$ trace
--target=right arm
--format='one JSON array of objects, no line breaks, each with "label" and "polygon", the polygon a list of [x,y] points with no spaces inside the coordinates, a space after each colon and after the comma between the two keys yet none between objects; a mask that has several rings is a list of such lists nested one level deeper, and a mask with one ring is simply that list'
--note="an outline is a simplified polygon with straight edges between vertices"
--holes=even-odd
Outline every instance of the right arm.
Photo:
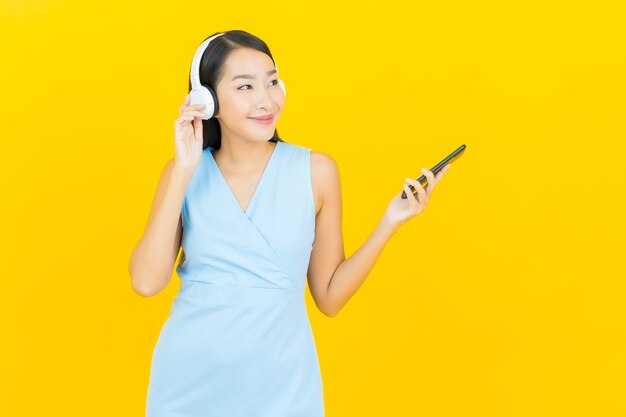
[{"label": "right arm", "polygon": [[164,166],[156,192],[147,224],[142,237],[133,250],[129,264],[129,271],[133,290],[141,296],[154,296],[166,287],[171,278],[175,262],[180,248],[182,233],[181,209],[187,186],[201,158],[203,143],[202,123],[204,104],[190,105],[190,96],[188,93],[179,110],[180,116],[175,121],[175,146],[176,156]]},{"label": "right arm", "polygon": [[157,188],[149,218],[142,237],[132,252],[129,265],[129,273],[131,277],[132,287],[135,292],[146,297],[155,295],[167,286],[171,278],[175,262],[179,252],[182,234],[182,222],[181,213],[182,203],[187,186],[192,174],[191,170],[177,168],[174,159],[168,162],[164,168]]}]

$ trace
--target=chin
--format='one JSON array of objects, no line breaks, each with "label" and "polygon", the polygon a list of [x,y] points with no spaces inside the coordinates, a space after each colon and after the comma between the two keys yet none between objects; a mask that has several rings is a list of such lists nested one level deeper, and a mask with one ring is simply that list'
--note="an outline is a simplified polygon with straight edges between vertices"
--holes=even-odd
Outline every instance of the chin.
[{"label": "chin", "polygon": [[262,142],[269,141],[274,135],[275,128],[271,130],[266,133],[253,132],[248,134],[248,137],[251,141],[256,142]]},{"label": "chin", "polygon": [[260,139],[266,137],[268,134],[270,138],[274,135],[276,128],[275,126],[267,126],[266,128],[262,129],[258,129],[249,133],[250,138],[251,137]]}]

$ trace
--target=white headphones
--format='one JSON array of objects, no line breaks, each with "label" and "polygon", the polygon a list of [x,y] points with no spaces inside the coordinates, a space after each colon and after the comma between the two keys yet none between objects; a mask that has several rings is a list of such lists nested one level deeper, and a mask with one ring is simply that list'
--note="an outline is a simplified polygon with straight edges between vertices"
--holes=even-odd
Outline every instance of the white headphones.
[{"label": "white headphones", "polygon": [[[190,105],[201,104],[205,105],[204,111],[206,115],[203,119],[206,120],[210,119],[217,113],[219,106],[216,93],[214,91],[210,86],[201,84],[199,75],[201,59],[210,42],[214,39],[225,34],[226,33],[220,33],[207,39],[200,45],[195,54],[192,63],[190,74],[191,85],[192,89],[190,92]],[[284,94],[286,95],[286,90],[283,82],[279,77],[278,83]],[[277,66],[275,63],[275,68],[277,71]]]}]

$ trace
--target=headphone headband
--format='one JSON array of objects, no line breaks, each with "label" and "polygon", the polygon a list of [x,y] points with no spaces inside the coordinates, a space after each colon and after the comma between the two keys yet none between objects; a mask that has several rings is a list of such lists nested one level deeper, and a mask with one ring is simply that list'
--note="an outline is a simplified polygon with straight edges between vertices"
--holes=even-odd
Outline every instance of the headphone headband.
[{"label": "headphone headband", "polygon": [[219,33],[205,40],[198,48],[195,54],[192,62],[191,71],[190,78],[191,76],[192,89],[197,89],[201,86],[199,74],[200,70],[200,62],[203,54],[212,40],[220,36],[224,35],[224,33]]}]

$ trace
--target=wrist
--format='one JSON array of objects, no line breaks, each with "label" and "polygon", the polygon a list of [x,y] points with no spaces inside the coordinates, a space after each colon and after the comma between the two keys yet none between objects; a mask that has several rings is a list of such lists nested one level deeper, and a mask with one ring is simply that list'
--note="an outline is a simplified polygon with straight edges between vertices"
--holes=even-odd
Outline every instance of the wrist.
[{"label": "wrist", "polygon": [[379,227],[380,227],[387,233],[391,235],[395,233],[398,229],[400,225],[399,224],[395,224],[390,221],[386,215],[384,215],[379,223]]},{"label": "wrist", "polygon": [[190,180],[193,175],[195,169],[189,168],[184,168],[180,167],[175,164],[172,170],[171,174],[172,180],[185,182]]}]

